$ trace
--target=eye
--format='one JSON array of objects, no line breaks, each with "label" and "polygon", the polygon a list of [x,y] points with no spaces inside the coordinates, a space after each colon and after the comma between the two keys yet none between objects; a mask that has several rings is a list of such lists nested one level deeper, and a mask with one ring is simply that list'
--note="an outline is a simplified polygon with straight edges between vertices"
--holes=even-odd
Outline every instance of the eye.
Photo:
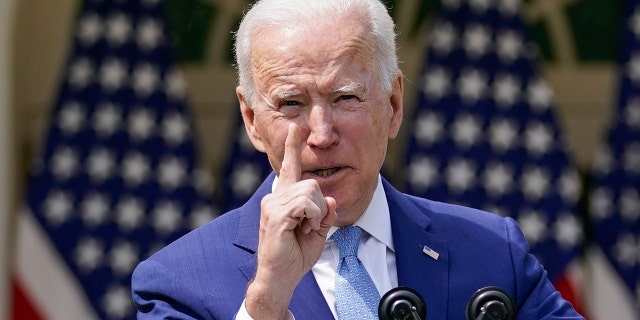
[{"label": "eye", "polygon": [[346,101],[354,99],[358,99],[358,97],[354,95],[343,95],[339,97],[337,101]]},{"label": "eye", "polygon": [[285,106],[297,106],[301,104],[297,101],[289,100],[291,101],[285,101],[280,105]]}]

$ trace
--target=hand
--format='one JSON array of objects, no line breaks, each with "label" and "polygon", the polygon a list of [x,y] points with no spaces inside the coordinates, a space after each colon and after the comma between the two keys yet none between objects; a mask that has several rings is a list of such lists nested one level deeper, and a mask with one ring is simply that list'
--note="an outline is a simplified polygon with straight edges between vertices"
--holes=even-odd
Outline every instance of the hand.
[{"label": "hand", "polygon": [[283,318],[294,290],[302,278],[318,260],[323,249],[328,231],[336,219],[336,201],[331,197],[324,197],[318,184],[314,179],[301,180],[301,151],[302,146],[300,128],[292,123],[288,129],[283,160],[279,175],[278,185],[273,193],[264,197],[261,204],[261,213],[257,268],[256,275],[247,290],[246,303],[247,311],[256,319],[279,319]]}]

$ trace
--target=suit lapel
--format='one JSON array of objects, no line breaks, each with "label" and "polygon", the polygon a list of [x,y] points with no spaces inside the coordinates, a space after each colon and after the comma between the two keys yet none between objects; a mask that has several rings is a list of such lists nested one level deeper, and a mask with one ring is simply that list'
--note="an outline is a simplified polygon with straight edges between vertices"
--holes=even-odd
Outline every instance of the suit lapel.
[{"label": "suit lapel", "polygon": [[[248,201],[239,210],[241,211],[234,239],[234,245],[244,249],[252,253],[246,260],[241,262],[238,267],[249,282],[255,274],[257,262],[257,258],[256,254],[258,246],[258,240],[260,217],[260,203],[263,197],[271,192],[271,187],[275,176],[272,172]],[[303,278],[296,288],[289,307],[291,312],[295,315],[296,319],[332,319],[333,316],[323,296],[311,271],[309,271]]]},{"label": "suit lapel", "polygon": [[[395,250],[398,279],[399,286],[411,287],[419,292],[425,301],[427,308],[427,317],[434,319],[446,319],[447,303],[434,304],[433,301],[448,301],[449,271],[449,259],[446,244],[442,240],[438,239],[429,231],[430,219],[424,215],[425,208],[419,208],[404,195],[393,188],[388,182],[384,181],[384,185],[390,210],[392,232]],[[439,255],[436,259],[423,252],[425,245]]]}]

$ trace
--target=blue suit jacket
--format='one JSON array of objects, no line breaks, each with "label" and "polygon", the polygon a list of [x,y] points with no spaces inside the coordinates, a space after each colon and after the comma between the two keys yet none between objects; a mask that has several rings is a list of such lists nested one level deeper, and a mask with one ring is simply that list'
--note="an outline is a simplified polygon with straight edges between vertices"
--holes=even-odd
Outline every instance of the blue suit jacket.
[{"label": "blue suit jacket", "polygon": [[[399,285],[413,288],[421,294],[427,304],[427,319],[465,319],[466,304],[475,291],[486,286],[498,286],[506,290],[515,300],[518,319],[582,319],[552,286],[543,268],[533,256],[528,253],[528,246],[519,228],[512,219],[469,208],[431,201],[402,194],[383,179],[390,211]],[[260,209],[260,200],[271,191],[273,173],[245,205],[221,216],[204,226],[186,235],[139,264],[133,274],[132,283],[133,296],[138,310],[138,319],[232,319],[243,301],[246,288],[255,271]],[[332,319],[332,314],[320,291],[312,272],[308,272],[296,288],[289,309],[297,319]],[[422,252],[425,245],[440,254],[437,260]]]}]

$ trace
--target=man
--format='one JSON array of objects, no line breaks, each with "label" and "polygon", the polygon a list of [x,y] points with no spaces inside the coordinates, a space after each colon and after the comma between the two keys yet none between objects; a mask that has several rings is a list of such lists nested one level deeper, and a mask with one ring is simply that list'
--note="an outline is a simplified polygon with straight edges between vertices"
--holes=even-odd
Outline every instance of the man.
[{"label": "man", "polygon": [[[256,148],[267,154],[274,171],[244,206],[227,213],[175,242],[140,264],[134,272],[132,288],[139,319],[230,319],[234,318],[285,319],[376,318],[374,302],[384,293],[397,286],[407,286],[416,290],[426,301],[429,319],[464,319],[466,304],[475,291],[486,286],[500,286],[514,298],[518,319],[582,319],[550,284],[541,265],[529,254],[526,242],[514,221],[481,211],[420,199],[399,193],[380,174],[389,141],[397,136],[403,116],[403,78],[397,62],[393,22],[380,0],[265,0],[257,2],[246,15],[237,32],[236,54],[239,73],[237,92],[247,133]],[[348,266],[343,241],[347,230],[356,231],[357,260]],[[357,269],[367,274],[352,284],[350,272]],[[367,300],[364,293],[372,290],[374,298]],[[358,285],[358,292],[345,293]],[[348,309],[363,304],[357,312]]]}]

